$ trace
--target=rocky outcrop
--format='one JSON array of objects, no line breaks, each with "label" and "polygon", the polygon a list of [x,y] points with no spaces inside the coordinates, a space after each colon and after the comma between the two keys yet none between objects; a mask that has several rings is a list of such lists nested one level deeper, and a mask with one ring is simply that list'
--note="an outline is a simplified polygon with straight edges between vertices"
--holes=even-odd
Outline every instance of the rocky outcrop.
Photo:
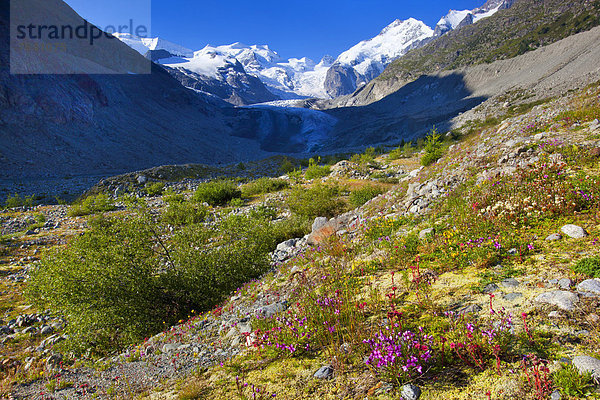
[{"label": "rocky outcrop", "polygon": [[326,78],[324,83],[327,94],[332,97],[336,97],[349,94],[355,91],[357,87],[357,82],[359,78],[353,68],[338,64],[334,64],[327,72]]},{"label": "rocky outcrop", "polygon": [[183,68],[163,67],[184,86],[196,90],[212,94],[234,105],[247,105],[272,101],[280,99],[279,97],[270,92],[259,78],[246,73],[243,66],[237,60],[235,64],[229,63],[218,69],[218,77],[213,77],[199,74]]}]

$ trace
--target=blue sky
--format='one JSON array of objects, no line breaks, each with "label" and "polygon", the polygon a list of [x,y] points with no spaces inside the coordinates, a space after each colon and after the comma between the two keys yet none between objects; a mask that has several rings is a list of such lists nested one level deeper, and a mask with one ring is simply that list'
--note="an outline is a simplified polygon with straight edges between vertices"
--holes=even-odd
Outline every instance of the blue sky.
[{"label": "blue sky", "polygon": [[65,0],[81,15],[102,28],[111,25],[123,24],[132,19],[138,24],[148,25],[150,9],[151,11],[151,34],[198,51],[207,44],[215,45],[228,44],[238,41],[247,44],[267,44],[285,58],[306,56],[318,61],[325,53],[335,56],[360,41],[375,36],[384,27],[396,19],[418,18],[433,27],[449,9],[471,9],[482,5],[485,0],[361,0],[267,0],[259,1],[237,0],[114,0],[93,1],[87,0]]}]

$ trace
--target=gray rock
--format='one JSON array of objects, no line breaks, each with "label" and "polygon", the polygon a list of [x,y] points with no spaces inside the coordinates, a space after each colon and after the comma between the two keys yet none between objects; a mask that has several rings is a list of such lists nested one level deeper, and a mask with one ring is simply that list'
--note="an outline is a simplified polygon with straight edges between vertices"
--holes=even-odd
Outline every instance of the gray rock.
[{"label": "gray rock", "polygon": [[317,217],[314,221],[312,225],[312,232],[316,232],[317,231],[325,225],[329,221],[328,218],[324,217]]},{"label": "gray rock", "polygon": [[46,361],[46,368],[50,370],[55,369],[59,366],[62,361],[63,357],[60,353],[53,353]]},{"label": "gray rock", "polygon": [[500,288],[496,285],[497,284],[491,283],[487,285],[486,286],[483,290],[483,292],[488,294],[496,291]]},{"label": "gray rock", "polygon": [[516,248],[512,248],[508,250],[508,254],[513,255],[514,255],[518,254],[518,250]]},{"label": "gray rock", "polygon": [[561,395],[559,391],[557,390],[556,390],[550,394],[550,400],[559,400],[561,399]]},{"label": "gray rock", "polygon": [[265,306],[260,308],[256,310],[255,314],[258,316],[264,317],[265,318],[269,318],[278,313],[283,311],[287,309],[288,305],[287,306],[287,302],[283,301],[285,302],[280,302]]},{"label": "gray rock", "polygon": [[520,284],[521,283],[517,280],[513,278],[506,278],[508,279],[504,279],[500,284],[502,287],[507,288],[515,288],[519,286]]},{"label": "gray rock", "polygon": [[523,297],[523,294],[521,293],[516,292],[514,293],[505,294],[504,299],[511,302]]},{"label": "gray rock", "polygon": [[401,397],[405,400],[416,400],[420,398],[421,394],[421,390],[418,386],[411,384],[407,384],[402,387],[401,392]]},{"label": "gray rock", "polygon": [[577,239],[586,237],[589,234],[581,227],[576,225],[570,224],[562,227],[561,230],[564,234],[572,238],[576,238]]},{"label": "gray rock", "polygon": [[592,279],[588,279],[583,281],[577,285],[577,290],[585,294],[596,295],[600,295],[600,279],[596,278]]},{"label": "gray rock", "polygon": [[550,235],[544,240],[549,241],[557,241],[562,239],[562,235],[558,234],[559,233],[555,233]]},{"label": "gray rock", "polygon": [[557,306],[559,308],[566,311],[571,311],[574,309],[574,305],[579,302],[578,296],[574,293],[566,291],[553,291],[541,294],[535,298],[535,301],[539,303],[543,303]]},{"label": "gray rock", "polygon": [[330,379],[333,377],[333,373],[334,371],[332,367],[328,365],[326,366],[322,366],[319,370],[315,372],[314,377],[318,379]]},{"label": "gray rock", "polygon": [[458,309],[458,314],[461,315],[467,314],[470,313],[477,313],[481,311],[482,309],[483,308],[479,305],[475,304],[471,304],[459,310]]},{"label": "gray rock", "polygon": [[299,239],[291,239],[277,245],[277,249],[278,251],[287,252],[293,248],[298,240]]},{"label": "gray rock", "polygon": [[145,184],[147,181],[147,177],[143,175],[138,175],[137,180],[138,184]]},{"label": "gray rock", "polygon": [[49,335],[53,333],[54,331],[54,329],[50,326],[46,325],[42,325],[40,333],[43,335]]},{"label": "gray rock", "polygon": [[573,358],[572,364],[577,368],[580,373],[584,373],[591,372],[593,377],[596,379],[600,379],[600,360],[593,357],[587,356],[577,356]]},{"label": "gray rock", "polygon": [[563,278],[558,281],[558,284],[561,289],[568,290],[571,288],[573,282],[568,278]]},{"label": "gray rock", "polygon": [[161,350],[164,353],[170,353],[170,352],[178,350],[178,349],[180,345],[179,343],[166,343],[168,344],[164,344]]},{"label": "gray rock", "polygon": [[551,285],[558,285],[559,280],[554,278],[549,280],[548,279],[548,284]]},{"label": "gray rock", "polygon": [[423,240],[424,239],[425,239],[429,236],[434,234],[435,231],[434,228],[429,228],[422,230],[419,234],[419,238]]},{"label": "gray rock", "polygon": [[548,314],[548,317],[553,318],[562,318],[563,315],[559,312],[557,311],[553,311]]}]

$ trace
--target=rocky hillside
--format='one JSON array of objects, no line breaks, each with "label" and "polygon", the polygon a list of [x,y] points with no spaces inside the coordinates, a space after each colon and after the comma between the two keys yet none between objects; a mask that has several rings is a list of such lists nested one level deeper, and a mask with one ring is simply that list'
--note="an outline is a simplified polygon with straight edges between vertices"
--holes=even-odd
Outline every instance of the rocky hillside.
[{"label": "rocky hillside", "polygon": [[535,1],[531,0],[516,0],[511,8],[499,10],[496,14],[477,23],[454,30],[432,41],[425,46],[411,51],[403,57],[390,65],[379,78],[364,87],[349,97],[340,99],[336,104],[367,104],[381,99],[403,85],[416,79],[423,74],[430,74],[480,64],[488,64],[496,60],[512,58],[555,42],[574,34],[588,30],[600,23],[600,4],[596,1],[579,1],[565,2],[554,0]]},{"label": "rocky hillside", "polygon": [[[470,119],[446,136],[433,131],[426,140],[379,154],[373,149],[325,167],[313,159],[307,168],[273,179],[250,180],[246,183],[160,182],[159,172],[130,180],[132,195],[92,197],[75,205],[10,208],[0,215],[2,240],[0,260],[6,272],[1,279],[3,396],[17,398],[146,398],[151,399],[300,398],[522,399],[575,398],[598,395],[599,336],[600,216],[600,87],[597,83],[551,100],[487,110],[488,120]],[[515,93],[504,101],[512,105],[523,94]],[[73,293],[71,282],[89,282]],[[281,159],[282,168],[294,168]]]}]

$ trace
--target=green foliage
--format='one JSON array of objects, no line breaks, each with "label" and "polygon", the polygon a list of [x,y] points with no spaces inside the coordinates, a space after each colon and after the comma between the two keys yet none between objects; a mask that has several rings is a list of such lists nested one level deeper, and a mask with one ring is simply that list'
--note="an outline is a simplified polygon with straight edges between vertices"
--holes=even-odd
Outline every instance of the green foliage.
[{"label": "green foliage", "polygon": [[596,278],[600,278],[600,255],[595,257],[590,257],[584,258],[578,261],[572,268],[573,271],[579,273],[592,277]]},{"label": "green foliage", "polygon": [[287,201],[287,205],[294,214],[304,217],[313,218],[320,216],[327,217],[332,217],[343,211],[345,205],[343,201],[339,199],[340,191],[338,186],[318,184],[310,188],[298,187],[293,188]]},{"label": "green foliage", "polygon": [[166,224],[177,226],[181,226],[195,224],[203,222],[206,218],[208,214],[208,210],[206,207],[188,202],[182,201],[184,202],[171,201],[163,212],[160,219]]},{"label": "green foliage", "polygon": [[33,206],[35,198],[35,196],[33,195],[29,197],[22,197],[18,194],[14,194],[13,196],[7,196],[7,198],[4,205],[5,208],[28,207],[29,207]]},{"label": "green foliage", "polygon": [[578,370],[573,365],[567,364],[569,365],[563,365],[551,375],[551,379],[555,388],[557,388],[563,396],[567,396],[570,398],[584,398],[593,393],[594,385],[592,380],[591,373],[580,374]]},{"label": "green foliage", "polygon": [[389,154],[389,159],[392,160],[396,160],[402,158],[409,158],[413,155],[415,150],[414,149],[412,142],[408,142],[404,143],[404,140],[403,142],[400,146],[395,149],[392,150]]},{"label": "green foliage", "polygon": [[241,190],[244,197],[248,197],[259,194],[276,192],[281,190],[286,189],[290,186],[288,181],[282,179],[278,179],[263,177],[242,186]]},{"label": "green foliage", "polygon": [[175,192],[170,188],[165,191],[163,198],[163,202],[164,201],[169,204],[176,203],[181,203],[185,201],[185,197],[183,193],[177,193]]},{"label": "green foliage", "polygon": [[[26,295],[35,303],[66,316],[73,351],[79,353],[89,348],[100,354],[134,343],[159,331],[189,314],[191,310],[205,311],[219,303],[223,297],[244,283],[263,274],[270,268],[269,254],[279,242],[306,234],[307,221],[295,219],[274,223],[261,216],[229,215],[214,227],[195,224],[182,227],[175,235],[165,239],[168,227],[154,222],[140,209],[137,214],[125,219],[99,217],[90,221],[90,230],[83,235],[74,239],[67,247],[54,250],[44,256],[38,268],[34,269]],[[188,204],[173,202],[170,207]]]},{"label": "green foliage", "polygon": [[147,220],[140,218],[125,220],[97,218],[91,221],[91,229],[82,236],[78,237],[66,248],[57,249],[44,256],[39,267],[34,270],[26,294],[38,303],[64,314],[68,321],[69,333],[82,350],[90,345],[105,350],[133,342],[158,330],[165,320],[172,320],[173,314],[168,297],[161,287],[160,279],[156,274],[161,265],[159,256],[154,249],[156,236]]},{"label": "green foliage", "polygon": [[156,182],[154,183],[150,183],[146,184],[145,189],[146,193],[150,196],[153,197],[158,196],[163,194],[165,185],[161,182]]},{"label": "green foliage", "polygon": [[211,182],[201,183],[193,195],[193,199],[198,202],[205,202],[212,206],[224,205],[231,201],[232,199],[241,197],[242,193],[232,181],[212,181]]},{"label": "green foliage", "polygon": [[321,178],[329,175],[331,171],[329,166],[320,166],[319,164],[321,160],[319,157],[316,161],[312,158],[309,161],[309,165],[305,173],[305,178],[309,180]]},{"label": "green foliage", "polygon": [[374,147],[370,147],[366,149],[364,153],[360,154],[354,154],[350,159],[351,162],[361,165],[368,165],[374,163],[376,154],[376,150]]},{"label": "green foliage", "polygon": [[244,206],[245,203],[243,199],[241,198],[233,198],[229,203],[230,206],[236,208],[238,208]]},{"label": "green foliage", "polygon": [[296,167],[294,163],[293,163],[286,157],[280,166],[280,170],[284,173],[288,174],[295,170]]},{"label": "green foliage", "polygon": [[383,193],[383,188],[376,186],[368,185],[364,187],[356,190],[351,193],[349,200],[350,205],[355,208],[362,206],[364,204],[373,198]]},{"label": "green foliage", "polygon": [[438,132],[435,126],[434,126],[426,137],[424,147],[425,153],[421,159],[421,164],[424,166],[428,166],[430,165],[442,157],[443,153],[441,136]]},{"label": "green foliage", "polygon": [[102,212],[106,212],[115,210],[116,208],[109,196],[105,194],[101,193],[94,196],[89,196],[83,200],[78,204],[74,204],[69,208],[68,213],[69,216],[81,216],[94,214]]}]

